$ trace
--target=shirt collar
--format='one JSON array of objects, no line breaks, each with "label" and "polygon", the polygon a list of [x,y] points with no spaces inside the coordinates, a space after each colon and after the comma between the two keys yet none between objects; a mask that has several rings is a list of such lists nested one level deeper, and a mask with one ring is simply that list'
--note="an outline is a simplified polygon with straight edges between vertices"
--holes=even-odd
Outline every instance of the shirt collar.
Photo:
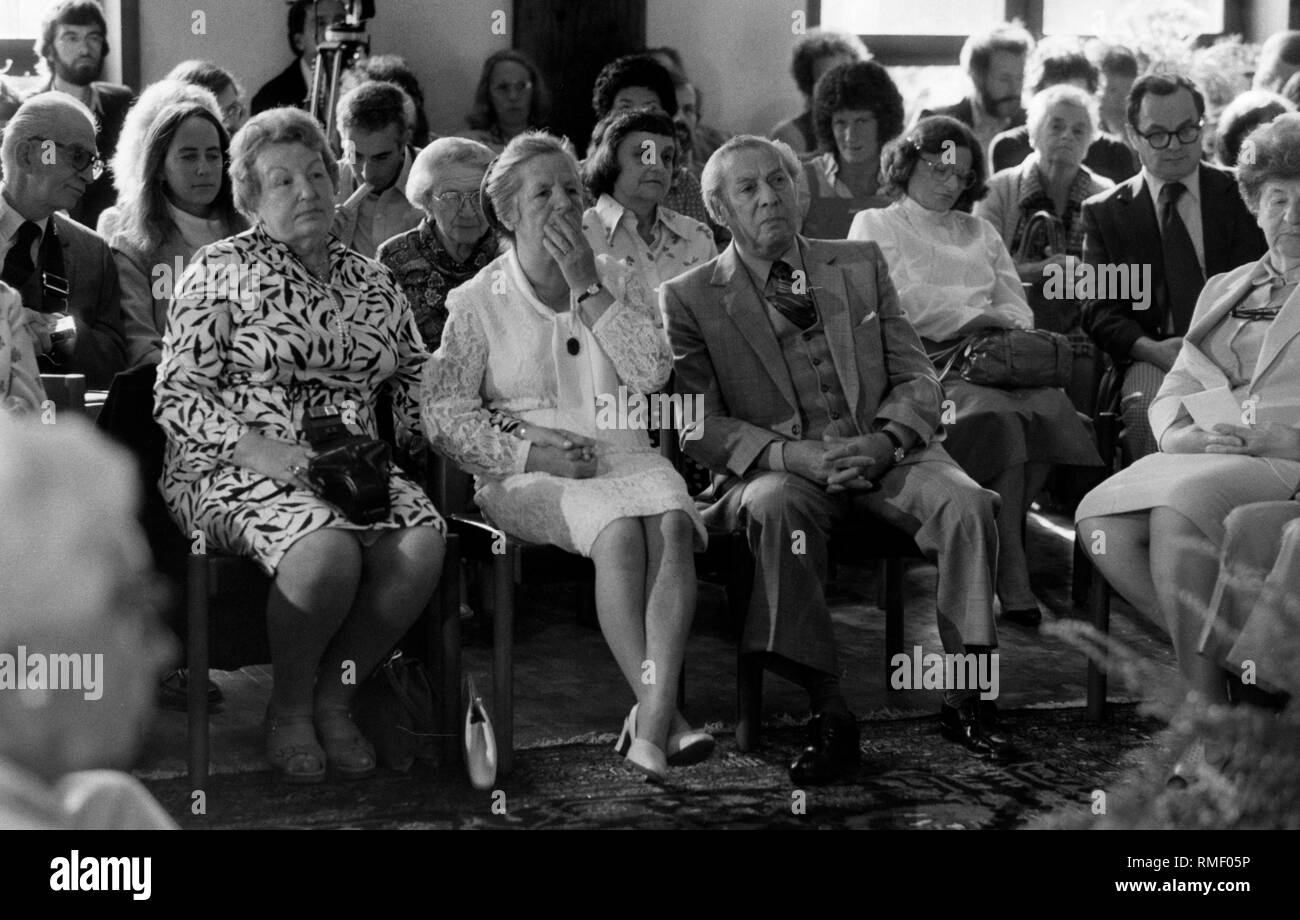
[{"label": "shirt collar", "polygon": [[1141,170],[1141,175],[1155,205],[1159,206],[1159,195],[1164,186],[1174,181],[1181,182],[1187,190],[1185,194],[1199,206],[1200,200],[1199,183],[1200,167],[1199,160],[1196,167],[1189,175],[1176,180],[1163,180],[1155,177],[1144,165]]},{"label": "shirt collar", "polygon": [[[767,260],[756,255],[747,253],[737,245],[736,250],[741,260],[751,272],[761,292],[767,282],[772,266],[776,260]],[[797,234],[787,250],[777,258],[790,265],[794,272],[805,268]]]},{"label": "shirt collar", "polygon": [[[636,215],[607,193],[602,193],[595,205],[595,211],[603,229],[607,243],[612,245],[616,231],[620,223],[625,220],[630,221],[629,232],[637,233]],[[690,231],[689,219],[661,205],[656,208],[655,224],[680,237],[686,237]]]},{"label": "shirt collar", "polygon": [[[0,183],[0,243],[6,244],[13,239],[22,223],[26,220],[10,202],[8,192],[3,183]],[[36,221],[41,230],[42,238],[48,230],[50,217],[47,215],[42,221]]]}]

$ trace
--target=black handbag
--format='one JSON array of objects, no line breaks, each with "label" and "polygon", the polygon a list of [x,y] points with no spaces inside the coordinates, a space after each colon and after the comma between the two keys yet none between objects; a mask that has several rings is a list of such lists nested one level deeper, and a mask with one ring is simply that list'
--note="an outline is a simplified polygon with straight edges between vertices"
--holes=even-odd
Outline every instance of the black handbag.
[{"label": "black handbag", "polygon": [[1036,329],[987,329],[969,335],[950,350],[947,361],[939,375],[941,381],[952,373],[973,384],[1008,389],[1040,387],[1066,387],[1071,383],[1073,354],[1069,339],[1057,333]]},{"label": "black handbag", "polygon": [[425,666],[418,659],[404,656],[398,649],[359,688],[354,716],[358,727],[375,746],[380,763],[401,772],[407,772],[417,760],[429,766],[437,766],[439,762],[436,727],[439,707],[436,691]]}]

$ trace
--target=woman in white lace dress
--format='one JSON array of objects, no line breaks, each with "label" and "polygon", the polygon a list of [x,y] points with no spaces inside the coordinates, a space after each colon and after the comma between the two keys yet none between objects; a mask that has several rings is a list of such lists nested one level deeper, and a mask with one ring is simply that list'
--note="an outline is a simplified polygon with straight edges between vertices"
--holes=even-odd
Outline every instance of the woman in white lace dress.
[{"label": "woman in white lace dress", "polygon": [[423,416],[429,440],[476,476],[476,501],[495,524],[521,540],[554,545],[591,558],[595,564],[597,607],[602,630],[637,701],[625,724],[618,748],[633,766],[662,782],[667,766],[707,758],[714,739],[692,730],[676,708],[676,687],[696,600],[692,539],[705,540],[704,527],[682,481],[667,461],[650,449],[644,423],[617,417],[619,397],[656,392],[669,376],[673,356],[656,320],[657,308],[645,283],[607,256],[596,258],[581,229],[584,199],[576,161],[567,142],[541,132],[528,132],[512,140],[484,178],[484,209],[494,227],[514,245],[446,298],[449,314],[441,345],[426,367]]}]

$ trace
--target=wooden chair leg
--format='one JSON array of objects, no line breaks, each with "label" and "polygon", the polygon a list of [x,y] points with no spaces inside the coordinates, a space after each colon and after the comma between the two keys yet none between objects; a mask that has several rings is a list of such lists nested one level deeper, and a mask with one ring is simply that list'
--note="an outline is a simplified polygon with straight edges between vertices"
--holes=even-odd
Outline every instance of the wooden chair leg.
[{"label": "wooden chair leg", "polygon": [[209,583],[208,557],[203,554],[190,554],[187,561],[187,650],[186,663],[189,673],[187,704],[189,762],[188,767],[191,790],[204,789],[208,780],[210,748],[208,707],[207,702],[207,680],[209,657]]},{"label": "wooden chair leg", "polygon": [[459,761],[459,722],[462,709],[461,693],[462,679],[460,615],[462,597],[459,537],[450,533],[447,537],[442,576],[428,612],[428,634],[429,648],[427,660],[431,667],[438,662],[441,681],[441,708],[438,728],[443,767],[448,768]]},{"label": "wooden chair leg", "polygon": [[903,652],[904,633],[904,561],[900,556],[888,556],[884,562],[885,626],[885,664],[884,673],[887,692],[892,689],[890,674],[895,656]]},{"label": "wooden chair leg", "polygon": [[1096,576],[1093,567],[1082,542],[1076,533],[1073,545],[1072,568],[1072,599],[1074,606],[1082,608],[1088,604],[1093,580]]},{"label": "wooden chair leg", "polygon": [[506,552],[493,557],[494,592],[496,601],[493,629],[494,659],[493,706],[498,759],[498,776],[508,775],[513,766],[513,691],[512,650],[515,595],[515,576],[517,549],[513,542],[507,541]]},{"label": "wooden chair leg", "polygon": [[749,751],[761,744],[761,705],[763,676],[762,653],[745,653],[742,648],[737,657],[737,711],[736,740],[739,751]]},{"label": "wooden chair leg", "polygon": [[[1089,610],[1091,625],[1104,635],[1109,635],[1110,595],[1109,585],[1099,571],[1093,571],[1089,599]],[[1107,673],[1093,661],[1089,659],[1087,675],[1087,719],[1092,722],[1104,721],[1106,713]]]}]

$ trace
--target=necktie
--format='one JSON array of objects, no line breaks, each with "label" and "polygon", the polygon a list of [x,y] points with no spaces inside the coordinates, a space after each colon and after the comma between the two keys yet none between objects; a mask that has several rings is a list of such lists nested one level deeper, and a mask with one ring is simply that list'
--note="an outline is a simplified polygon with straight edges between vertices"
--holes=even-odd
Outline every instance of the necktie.
[{"label": "necktie", "polygon": [[1173,319],[1173,328],[1176,335],[1186,334],[1196,302],[1204,285],[1204,278],[1189,232],[1177,209],[1177,202],[1187,188],[1181,183],[1175,182],[1164,185],[1159,194],[1164,262],[1164,277],[1167,296],[1167,307]]},{"label": "necktie", "polygon": [[793,270],[789,264],[780,259],[773,263],[764,293],[768,300],[780,313],[801,330],[806,329],[813,325],[817,318],[816,309],[811,297],[807,292],[808,284],[806,277],[801,273],[797,292]]},{"label": "necktie", "polygon": [[0,279],[14,288],[21,288],[35,271],[35,265],[31,254],[32,245],[41,235],[40,226],[32,221],[24,221],[19,227],[4,261],[3,268],[0,272]]}]

